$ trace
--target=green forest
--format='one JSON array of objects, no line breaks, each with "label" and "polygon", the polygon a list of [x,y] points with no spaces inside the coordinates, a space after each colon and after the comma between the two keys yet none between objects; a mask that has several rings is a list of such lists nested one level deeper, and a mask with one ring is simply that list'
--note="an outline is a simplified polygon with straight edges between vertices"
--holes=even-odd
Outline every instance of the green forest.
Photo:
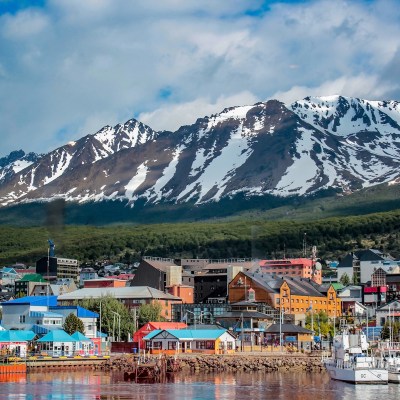
[{"label": "green forest", "polygon": [[4,225],[0,226],[0,266],[18,262],[33,263],[39,258],[47,255],[48,239],[51,238],[56,244],[56,256],[75,258],[82,262],[93,262],[103,259],[130,263],[139,260],[143,255],[173,258],[261,258],[298,257],[303,255],[303,244],[308,249],[315,245],[318,250],[318,257],[323,259],[332,258],[338,259],[353,250],[372,247],[386,251],[396,257],[400,256],[399,248],[400,210],[366,215],[346,217],[334,217],[318,220],[302,221],[261,221],[249,220],[152,224],[140,225],[136,224],[110,225],[100,227],[71,225],[60,227],[56,230],[51,227],[18,227]]}]

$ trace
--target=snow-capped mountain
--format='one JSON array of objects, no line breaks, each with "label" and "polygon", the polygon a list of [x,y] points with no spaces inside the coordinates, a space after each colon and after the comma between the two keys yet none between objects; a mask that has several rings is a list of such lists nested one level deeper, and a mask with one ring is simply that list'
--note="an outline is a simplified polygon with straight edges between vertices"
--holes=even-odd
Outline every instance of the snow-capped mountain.
[{"label": "snow-capped mountain", "polygon": [[15,174],[24,169],[28,167],[35,162],[41,157],[35,153],[31,153],[25,154],[24,150],[12,151],[7,157],[0,158],[0,184],[12,178]]},{"label": "snow-capped mountain", "polygon": [[339,191],[353,191],[360,188],[398,180],[400,159],[400,105],[394,101],[370,101],[337,96],[314,98],[309,97],[289,105],[273,100],[252,105],[228,108],[218,114],[198,119],[193,125],[183,126],[175,132],[156,132],[147,126],[133,119],[122,125],[105,127],[95,134],[86,136],[42,156],[21,168],[16,168],[5,178],[3,172],[17,160],[0,163],[0,205],[4,206],[27,201],[46,201],[56,198],[77,202],[112,200],[124,200],[132,205],[140,198],[151,204],[165,202],[171,203],[215,201],[241,193],[250,196],[269,194],[280,196],[313,194],[323,189],[333,188]]}]

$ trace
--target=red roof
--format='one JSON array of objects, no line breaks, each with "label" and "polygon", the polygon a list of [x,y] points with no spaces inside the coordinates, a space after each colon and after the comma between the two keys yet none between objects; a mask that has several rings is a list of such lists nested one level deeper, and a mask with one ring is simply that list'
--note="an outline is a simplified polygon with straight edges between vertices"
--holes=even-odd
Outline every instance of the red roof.
[{"label": "red roof", "polygon": [[182,322],[148,322],[142,326],[139,330],[135,332],[133,337],[133,341],[138,343],[139,348],[144,348],[143,337],[144,337],[154,330],[179,329],[183,329],[187,328],[187,324]]}]

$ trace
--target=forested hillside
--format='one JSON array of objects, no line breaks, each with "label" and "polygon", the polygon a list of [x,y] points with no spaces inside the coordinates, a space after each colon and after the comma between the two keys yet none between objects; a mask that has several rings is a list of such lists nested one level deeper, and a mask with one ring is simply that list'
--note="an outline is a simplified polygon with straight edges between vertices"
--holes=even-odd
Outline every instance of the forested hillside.
[{"label": "forested hillside", "polygon": [[0,226],[0,264],[4,265],[16,262],[33,262],[39,257],[47,255],[47,241],[49,237],[56,243],[56,255],[73,258],[77,258],[81,261],[93,261],[105,258],[127,262],[138,260],[143,255],[177,258],[183,257],[194,258],[239,258],[255,257],[260,258],[297,257],[302,255],[303,241],[306,240],[307,248],[316,245],[318,249],[318,256],[322,258],[339,258],[351,250],[361,248],[372,247],[387,251],[396,256],[400,256],[399,236],[400,228],[400,210],[361,216],[331,218],[315,221],[266,221],[258,222],[252,221],[138,225],[120,225],[102,227],[84,226],[66,226],[61,229],[32,227],[27,228]]}]

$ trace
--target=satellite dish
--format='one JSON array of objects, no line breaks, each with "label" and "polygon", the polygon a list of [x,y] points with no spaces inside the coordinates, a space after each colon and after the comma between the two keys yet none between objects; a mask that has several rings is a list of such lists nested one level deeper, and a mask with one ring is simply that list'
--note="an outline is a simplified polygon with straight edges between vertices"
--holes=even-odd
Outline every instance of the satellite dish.
[{"label": "satellite dish", "polygon": [[320,262],[316,262],[315,265],[315,269],[318,271],[322,270],[322,266]]}]

